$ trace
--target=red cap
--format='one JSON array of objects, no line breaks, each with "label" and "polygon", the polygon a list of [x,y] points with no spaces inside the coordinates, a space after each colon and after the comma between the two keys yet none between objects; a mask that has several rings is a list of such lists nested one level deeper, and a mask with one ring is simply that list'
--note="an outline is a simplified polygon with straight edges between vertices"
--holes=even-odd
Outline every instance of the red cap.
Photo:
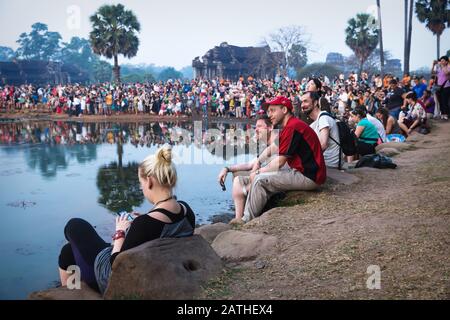
[{"label": "red cap", "polygon": [[287,98],[282,96],[279,96],[267,102],[262,105],[263,109],[267,110],[269,106],[274,105],[278,105],[283,106],[290,110],[291,112],[293,109],[293,108],[291,100]]}]

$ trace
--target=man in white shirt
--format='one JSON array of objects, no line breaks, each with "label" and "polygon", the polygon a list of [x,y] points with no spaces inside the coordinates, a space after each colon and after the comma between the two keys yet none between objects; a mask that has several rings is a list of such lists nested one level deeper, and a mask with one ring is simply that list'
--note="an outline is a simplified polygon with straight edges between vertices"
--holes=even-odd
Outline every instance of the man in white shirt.
[{"label": "man in white shirt", "polygon": [[348,95],[345,89],[341,89],[340,92],[339,99],[338,101],[339,105],[338,109],[340,114],[342,115],[346,112],[345,111],[347,105],[348,99]]},{"label": "man in white shirt", "polygon": [[315,92],[307,92],[302,97],[302,111],[314,121],[310,126],[315,131],[319,138],[325,161],[327,167],[334,168],[339,168],[341,155],[339,143],[340,143],[339,136],[339,131],[335,120],[326,111],[321,111],[319,105],[320,95]]}]

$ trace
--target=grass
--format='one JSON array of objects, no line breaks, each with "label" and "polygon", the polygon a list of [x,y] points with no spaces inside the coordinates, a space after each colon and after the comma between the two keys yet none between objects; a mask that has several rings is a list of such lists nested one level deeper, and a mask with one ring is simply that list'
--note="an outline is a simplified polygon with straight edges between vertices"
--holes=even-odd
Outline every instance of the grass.
[{"label": "grass", "polygon": [[208,299],[213,299],[222,300],[230,297],[232,293],[230,287],[230,283],[236,280],[238,274],[244,270],[241,268],[225,268],[223,274],[216,278],[210,281],[202,288],[203,290],[202,296],[199,298]]},{"label": "grass", "polygon": [[276,203],[278,207],[291,207],[299,205],[304,205],[308,202],[307,201],[305,198],[297,197],[299,196],[295,196],[293,197],[284,199]]}]

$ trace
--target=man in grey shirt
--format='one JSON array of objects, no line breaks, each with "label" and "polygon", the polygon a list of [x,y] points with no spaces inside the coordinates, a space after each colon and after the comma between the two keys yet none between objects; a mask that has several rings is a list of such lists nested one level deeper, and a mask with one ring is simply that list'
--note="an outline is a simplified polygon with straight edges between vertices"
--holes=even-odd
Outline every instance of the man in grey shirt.
[{"label": "man in grey shirt", "polygon": [[339,136],[339,131],[335,120],[326,112],[320,110],[319,102],[320,98],[319,94],[315,92],[307,92],[302,97],[302,111],[314,121],[310,126],[315,131],[319,138],[327,168],[339,168],[340,146],[337,144],[340,143]]}]

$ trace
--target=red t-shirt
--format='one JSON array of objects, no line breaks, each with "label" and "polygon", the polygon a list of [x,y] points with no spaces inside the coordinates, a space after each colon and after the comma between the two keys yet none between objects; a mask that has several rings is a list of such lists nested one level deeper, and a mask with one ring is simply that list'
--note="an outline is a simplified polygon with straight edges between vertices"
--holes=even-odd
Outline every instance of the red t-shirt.
[{"label": "red t-shirt", "polygon": [[287,162],[290,167],[302,173],[303,175],[312,180],[319,185],[323,184],[326,180],[327,175],[326,171],[326,167],[319,139],[316,133],[304,122],[296,118],[292,117],[281,131],[279,137],[279,154],[288,158]]}]

